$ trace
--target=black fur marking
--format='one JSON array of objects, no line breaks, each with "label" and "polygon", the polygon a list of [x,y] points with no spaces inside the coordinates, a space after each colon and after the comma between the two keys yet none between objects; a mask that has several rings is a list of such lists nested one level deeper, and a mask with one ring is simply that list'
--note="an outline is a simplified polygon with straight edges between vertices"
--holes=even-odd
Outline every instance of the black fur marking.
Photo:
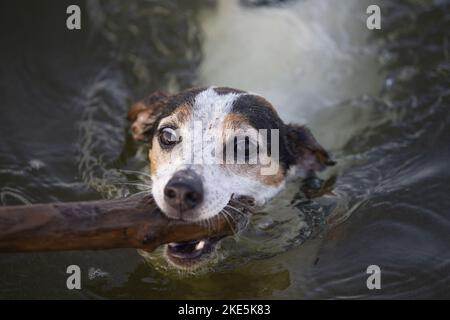
[{"label": "black fur marking", "polygon": [[245,91],[237,89],[226,87],[217,87],[219,88],[214,88],[214,91],[219,95],[224,95],[232,93],[239,94],[246,93]]},{"label": "black fur marking", "polygon": [[271,146],[270,135],[270,129],[278,129],[280,141],[279,144],[279,150],[280,164],[284,171],[285,172],[292,165],[296,164],[296,158],[287,146],[286,135],[287,131],[287,127],[280,118],[270,103],[263,98],[255,95],[248,94],[238,98],[234,103],[231,111],[243,115],[255,129],[268,129],[268,145]]}]

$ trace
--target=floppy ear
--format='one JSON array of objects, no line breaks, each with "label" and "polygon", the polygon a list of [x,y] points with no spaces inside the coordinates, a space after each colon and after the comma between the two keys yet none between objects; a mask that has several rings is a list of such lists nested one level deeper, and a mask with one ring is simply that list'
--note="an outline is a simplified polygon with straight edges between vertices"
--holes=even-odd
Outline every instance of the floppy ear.
[{"label": "floppy ear", "polygon": [[151,138],[154,125],[166,105],[168,95],[161,91],[157,91],[140,101],[132,105],[128,113],[128,120],[133,123],[131,125],[131,130],[133,138],[138,141],[142,141],[149,142]]},{"label": "floppy ear", "polygon": [[295,158],[298,164],[308,171],[319,171],[325,169],[328,165],[329,167],[337,163],[331,159],[328,153],[316,140],[308,128],[304,126],[294,125],[287,125],[286,143],[290,152]]}]

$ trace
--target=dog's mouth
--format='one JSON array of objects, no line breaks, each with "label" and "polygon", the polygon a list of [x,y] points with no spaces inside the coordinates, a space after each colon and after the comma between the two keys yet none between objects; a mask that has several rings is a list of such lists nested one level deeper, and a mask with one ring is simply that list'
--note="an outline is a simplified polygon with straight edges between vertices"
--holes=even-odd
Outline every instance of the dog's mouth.
[{"label": "dog's mouth", "polygon": [[[201,239],[179,242],[173,242],[166,244],[164,250],[167,260],[176,267],[183,269],[194,269],[200,266],[211,258],[214,253],[218,243],[226,236],[222,235],[217,235]],[[222,210],[217,216],[222,214],[230,225],[235,234],[243,229],[247,226],[252,208],[255,206],[253,197],[240,197],[236,199],[231,198],[226,208],[231,211]],[[229,213],[234,211],[234,215]]]},{"label": "dog's mouth", "polygon": [[224,236],[220,236],[218,237],[212,237],[206,238],[199,240],[188,241],[184,242],[173,242],[166,245],[165,252],[166,256],[170,262],[180,268],[188,268],[197,266],[201,263],[208,260],[214,252],[217,244]]}]

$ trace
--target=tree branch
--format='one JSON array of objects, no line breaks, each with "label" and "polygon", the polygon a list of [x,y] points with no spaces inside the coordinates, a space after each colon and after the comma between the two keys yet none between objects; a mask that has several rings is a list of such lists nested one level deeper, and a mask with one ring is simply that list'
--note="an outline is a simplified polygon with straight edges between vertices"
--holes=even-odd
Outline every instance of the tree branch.
[{"label": "tree branch", "polygon": [[[150,195],[136,195],[125,199],[67,203],[41,204],[26,206],[20,206],[0,207],[0,252],[21,252],[71,250],[100,250],[118,248],[138,248],[150,251],[165,243],[186,241],[200,239],[210,236],[231,235],[235,227],[221,215],[208,227],[200,224],[167,218],[158,208]],[[233,205],[244,213],[248,212],[244,206]],[[240,217],[232,219],[237,221]]]}]

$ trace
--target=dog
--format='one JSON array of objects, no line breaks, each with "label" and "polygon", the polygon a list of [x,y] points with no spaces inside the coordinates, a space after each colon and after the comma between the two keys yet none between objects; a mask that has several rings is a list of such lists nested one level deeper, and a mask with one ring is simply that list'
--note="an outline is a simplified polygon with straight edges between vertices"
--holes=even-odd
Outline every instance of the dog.
[{"label": "dog", "polygon": [[[163,213],[170,218],[191,221],[206,221],[233,208],[230,201],[243,197],[250,199],[253,205],[262,206],[284,188],[288,180],[297,177],[309,177],[335,163],[327,152],[316,140],[307,127],[283,123],[273,106],[260,95],[226,87],[201,87],[188,89],[180,93],[171,95],[158,91],[131,106],[128,115],[134,140],[148,143],[149,147],[148,155],[152,182],[152,193],[156,203]],[[209,238],[197,241],[166,244],[164,250],[166,259],[175,267],[183,269],[192,269],[206,261],[220,239]]]}]

